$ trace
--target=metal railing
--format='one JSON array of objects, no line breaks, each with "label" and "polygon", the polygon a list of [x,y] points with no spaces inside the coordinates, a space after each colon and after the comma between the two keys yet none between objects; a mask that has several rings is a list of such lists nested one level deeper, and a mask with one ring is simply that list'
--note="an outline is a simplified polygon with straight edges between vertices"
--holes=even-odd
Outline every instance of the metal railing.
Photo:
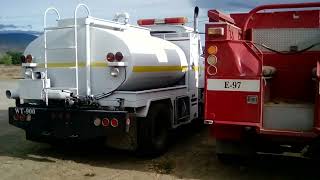
[{"label": "metal railing", "polygon": [[[45,88],[46,103],[48,106],[48,95],[47,90],[50,89],[61,90],[65,90],[76,91],[76,96],[79,96],[79,70],[78,47],[78,20],[77,18],[79,9],[82,7],[86,10],[87,14],[87,18],[90,17],[91,12],[90,11],[87,5],[83,4],[79,4],[76,8],[74,12],[74,25],[72,26],[58,27],[48,27],[47,24],[47,18],[48,14],[50,11],[54,11],[57,16],[57,20],[58,22],[61,18],[59,11],[56,8],[52,7],[48,8],[45,12],[44,17],[43,23],[44,21],[44,50],[45,72],[45,80],[47,83],[48,75],[48,50],[74,49],[75,55],[75,73],[76,87],[72,88],[63,87],[63,88],[54,87],[52,88]],[[69,28],[74,28],[74,45],[69,47],[55,48],[48,48],[48,38],[47,40],[48,31],[67,29]],[[86,70],[87,78],[86,82],[87,88],[87,95],[91,94],[90,70],[90,66],[91,62],[90,61],[91,57],[90,40],[90,24],[86,22],[85,21],[86,33]]]}]

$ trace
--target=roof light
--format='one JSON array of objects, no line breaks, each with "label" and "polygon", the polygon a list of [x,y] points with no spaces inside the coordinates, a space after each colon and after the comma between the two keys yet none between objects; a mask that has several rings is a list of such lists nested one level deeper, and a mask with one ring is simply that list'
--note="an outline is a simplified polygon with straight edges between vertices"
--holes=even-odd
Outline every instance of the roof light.
[{"label": "roof light", "polygon": [[186,24],[188,21],[189,20],[185,17],[176,17],[174,18],[165,18],[165,24]]},{"label": "roof light", "polygon": [[146,26],[160,24],[168,24],[183,25],[187,23],[188,21],[189,20],[185,17],[176,17],[172,18],[156,19],[142,19],[137,21],[137,24],[141,26]]},{"label": "roof light", "polygon": [[137,23],[137,24],[141,26],[154,25],[155,23],[155,19],[140,19],[142,20],[138,20]]}]

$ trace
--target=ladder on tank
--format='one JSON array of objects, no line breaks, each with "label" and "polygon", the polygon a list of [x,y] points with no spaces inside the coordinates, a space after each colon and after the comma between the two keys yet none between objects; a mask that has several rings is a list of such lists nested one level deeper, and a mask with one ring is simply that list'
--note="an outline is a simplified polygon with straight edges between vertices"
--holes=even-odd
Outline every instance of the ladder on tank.
[{"label": "ladder on tank", "polygon": [[[79,96],[79,70],[78,47],[78,29],[77,16],[79,8],[84,7],[87,13],[87,18],[90,17],[91,12],[90,11],[87,5],[83,4],[79,4],[76,8],[74,12],[74,25],[70,26],[60,27],[47,27],[47,16],[50,11],[53,11],[57,16],[57,20],[58,22],[61,18],[59,11],[56,8],[52,7],[49,8],[45,11],[43,23],[44,23],[44,54],[45,68],[45,83],[47,83],[48,73],[48,51],[52,50],[56,51],[57,50],[62,50],[73,49],[75,54],[75,66],[70,68],[75,68],[75,73],[76,87],[56,87],[44,88],[46,105],[48,105],[48,90],[65,90],[74,91],[76,92],[76,96]],[[69,47],[53,48],[48,48],[47,39],[47,35],[48,31],[58,30],[62,30],[63,29],[74,29],[74,45]],[[90,46],[90,29],[89,24],[86,23],[86,63],[87,91],[87,95],[91,95],[90,74],[90,55],[91,57],[90,51],[91,53]],[[46,84],[45,87],[47,87]]]}]

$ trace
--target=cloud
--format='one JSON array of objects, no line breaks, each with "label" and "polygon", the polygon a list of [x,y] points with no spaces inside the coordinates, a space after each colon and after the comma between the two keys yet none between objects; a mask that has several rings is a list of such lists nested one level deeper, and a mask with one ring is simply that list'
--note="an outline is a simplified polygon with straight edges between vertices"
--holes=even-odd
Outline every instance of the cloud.
[{"label": "cloud", "polygon": [[227,5],[228,7],[232,8],[236,8],[251,9],[255,7],[255,5],[253,4],[241,2],[234,1],[232,2],[228,2]]},{"label": "cloud", "polygon": [[20,28],[18,26],[11,24],[6,25],[4,24],[0,24],[0,29],[6,29],[10,28],[11,29],[15,29]]},{"label": "cloud", "polygon": [[246,11],[247,11],[257,6],[261,5],[270,4],[289,3],[307,2],[310,0],[258,0],[260,1],[254,0],[245,0],[247,1],[241,0],[226,0],[222,1],[202,0],[189,0],[192,4],[204,9],[218,9],[229,12]]},{"label": "cloud", "polygon": [[13,29],[32,29],[32,25],[20,26],[12,24],[0,24],[0,30]]}]

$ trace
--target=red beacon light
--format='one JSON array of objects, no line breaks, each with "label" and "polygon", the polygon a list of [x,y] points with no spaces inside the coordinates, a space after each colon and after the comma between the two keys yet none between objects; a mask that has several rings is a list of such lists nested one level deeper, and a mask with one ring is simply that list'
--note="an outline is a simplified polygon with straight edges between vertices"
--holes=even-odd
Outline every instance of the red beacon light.
[{"label": "red beacon light", "polygon": [[33,58],[31,54],[28,54],[25,59],[26,63],[32,63]]},{"label": "red beacon light", "polygon": [[119,62],[120,61],[122,61],[124,57],[122,53],[121,52],[117,52],[115,55],[115,60]]},{"label": "red beacon light", "polygon": [[161,24],[166,24],[179,25],[183,25],[187,23],[188,21],[189,20],[185,17],[174,17],[172,18],[156,19],[142,19],[137,21],[137,24],[141,26],[147,26]]},{"label": "red beacon light", "polygon": [[165,24],[176,24],[178,25],[182,24],[183,25],[187,23],[188,21],[189,20],[185,17],[176,17],[174,18],[165,18]]},{"label": "red beacon light", "polygon": [[155,23],[155,19],[140,19],[142,20],[138,20],[137,23],[137,24],[141,26],[154,25]]},{"label": "red beacon light", "polygon": [[106,57],[106,60],[110,62],[114,62],[115,58],[115,55],[112,53],[108,53]]}]

